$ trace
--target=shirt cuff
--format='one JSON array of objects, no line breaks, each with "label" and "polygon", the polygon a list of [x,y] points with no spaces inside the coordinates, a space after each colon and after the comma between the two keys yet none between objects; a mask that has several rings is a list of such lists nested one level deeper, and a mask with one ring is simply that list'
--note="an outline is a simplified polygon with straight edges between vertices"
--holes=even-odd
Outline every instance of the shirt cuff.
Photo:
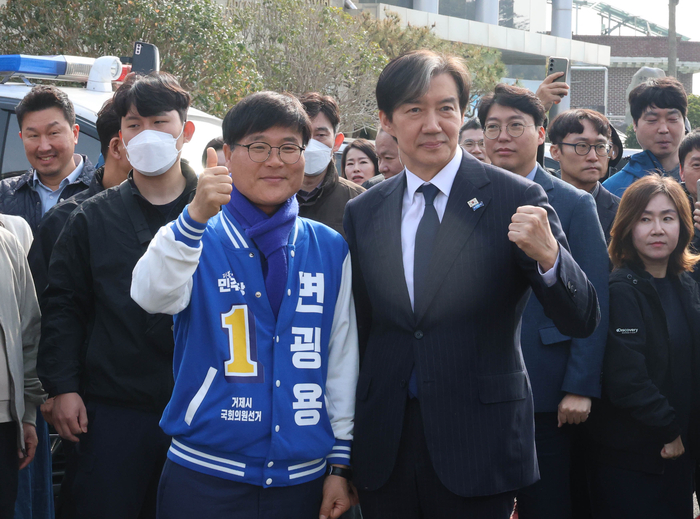
[{"label": "shirt cuff", "polygon": [[552,287],[556,283],[557,279],[557,274],[560,257],[561,252],[559,251],[555,262],[553,267],[546,272],[543,272],[538,262],[537,267],[538,271],[547,287]]},{"label": "shirt cuff", "polygon": [[340,440],[336,439],[336,442],[332,449],[331,453],[327,455],[326,459],[328,464],[334,464],[350,466],[351,464],[351,451],[352,441],[348,440]]},{"label": "shirt cuff", "polygon": [[176,220],[171,223],[171,229],[173,232],[176,240],[186,244],[190,247],[196,248],[199,247],[202,237],[207,225],[196,221],[189,216],[188,209],[189,205],[184,208],[184,210]]}]

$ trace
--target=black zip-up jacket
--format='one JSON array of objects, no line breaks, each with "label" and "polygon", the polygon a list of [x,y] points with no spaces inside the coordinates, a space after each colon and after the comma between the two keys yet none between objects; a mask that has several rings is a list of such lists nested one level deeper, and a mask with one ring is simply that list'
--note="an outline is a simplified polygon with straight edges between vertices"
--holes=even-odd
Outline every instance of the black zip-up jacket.
[{"label": "black zip-up jacket", "polygon": [[[587,424],[598,446],[599,460],[604,464],[652,473],[663,473],[663,458],[659,455],[664,445],[676,439],[682,431],[678,418],[666,396],[671,394],[673,384],[671,367],[674,361],[664,308],[647,272],[621,267],[610,274],[610,314],[608,338],[603,366],[603,395],[601,401],[595,401]],[[700,346],[700,297],[696,283],[688,273],[683,273],[672,280],[680,294],[687,320],[693,337],[693,367],[698,366],[698,353]],[[697,408],[697,383],[693,382],[693,394],[688,396]],[[691,445],[684,445],[687,451],[697,450],[693,444],[694,434],[689,434]]]},{"label": "black zip-up jacket", "polygon": [[104,165],[96,170],[88,188],[55,205],[47,211],[41,221],[37,230],[34,234],[34,239],[28,255],[29,262],[37,294],[40,304],[42,294],[48,283],[48,267],[53,247],[70,214],[84,201],[105,190],[102,182],[104,174]]},{"label": "black zip-up jacket", "polygon": [[54,247],[49,268],[49,284],[44,293],[44,307],[38,365],[39,376],[46,391],[52,396],[72,392],[79,392],[86,401],[97,401],[107,404],[160,413],[169,400],[173,385],[172,362],[173,348],[172,317],[162,314],[151,315],[139,307],[130,297],[132,271],[158,229],[178,216],[194,196],[197,178],[191,168],[183,162],[182,167],[187,186],[165,216],[139,193],[131,174],[124,184],[106,190],[85,201],[70,216]]},{"label": "black zip-up jacket", "polygon": [[[39,194],[31,187],[29,183],[33,176],[35,170],[31,169],[22,175],[0,181],[0,213],[22,216],[29,224],[35,234],[42,218],[41,200]],[[81,191],[87,190],[96,169],[85,155],[81,155],[84,162],[82,172],[73,183],[67,185],[61,193],[60,202]]]}]

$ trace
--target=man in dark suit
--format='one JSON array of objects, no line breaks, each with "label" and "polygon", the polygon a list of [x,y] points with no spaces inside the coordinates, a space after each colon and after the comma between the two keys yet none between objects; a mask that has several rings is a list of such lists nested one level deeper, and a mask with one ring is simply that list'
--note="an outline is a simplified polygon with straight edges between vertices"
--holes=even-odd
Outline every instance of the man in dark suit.
[{"label": "man in dark suit", "polygon": [[[556,211],[574,258],[595,288],[600,305],[601,321],[596,331],[586,339],[573,338],[562,332],[546,314],[543,305],[535,298],[530,299],[524,312],[521,338],[523,354],[532,385],[535,413],[535,434],[541,480],[517,493],[520,519],[568,519],[572,518],[571,493],[569,482],[571,442],[573,427],[585,421],[591,410],[591,399],[601,396],[601,370],[606,340],[608,311],[608,258],[605,241],[592,196],[549,174],[536,162],[538,147],[544,142],[545,132],[543,126],[545,109],[538,97],[527,89],[499,84],[494,93],[482,97],[478,110],[485,134],[486,149],[494,164],[537,183],[545,190],[550,203]],[[590,156],[608,155],[608,143],[577,141],[576,145],[559,144],[563,148],[585,146]],[[589,164],[604,166],[591,158]]]},{"label": "man in dark suit", "polygon": [[[620,197],[613,195],[598,181],[607,174],[610,159],[612,142],[611,137],[613,130],[607,118],[598,112],[587,109],[574,109],[562,113],[553,120],[548,129],[548,134],[552,144],[550,150],[553,159],[559,162],[562,180],[591,194],[595,200],[599,220],[606,239],[607,244],[610,240],[610,232],[620,201]],[[596,151],[592,146],[598,146]]]},{"label": "man in dark suit", "polygon": [[470,517],[509,518],[516,490],[538,480],[534,441],[532,395],[519,344],[519,329],[522,312],[532,288],[563,333],[584,337],[594,330],[598,320],[596,292],[571,256],[558,219],[540,186],[473,158],[458,148],[458,133],[469,97],[469,78],[461,60],[419,50],[394,59],[381,73],[376,90],[382,128],[397,139],[405,171],[352,200],[346,208],[345,227],[351,252],[361,351],[361,369],[357,391],[353,468],[365,519]]}]

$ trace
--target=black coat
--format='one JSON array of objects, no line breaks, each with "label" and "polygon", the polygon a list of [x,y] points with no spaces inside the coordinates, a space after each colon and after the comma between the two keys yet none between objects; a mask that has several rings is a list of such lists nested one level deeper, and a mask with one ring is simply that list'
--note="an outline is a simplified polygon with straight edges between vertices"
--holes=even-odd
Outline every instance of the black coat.
[{"label": "black coat", "polygon": [[[682,431],[680,422],[666,396],[671,394],[673,383],[671,372],[673,357],[665,313],[658,294],[652,283],[650,273],[621,267],[610,274],[610,314],[608,338],[603,367],[603,398],[594,403],[588,423],[596,444],[600,462],[628,469],[656,473],[663,472],[663,459],[660,455],[663,446],[677,438]],[[693,338],[693,364],[698,365],[697,353],[700,347],[700,293],[697,285],[688,273],[683,273],[673,281],[679,290]],[[695,385],[693,395],[687,395],[697,403]],[[693,442],[685,448],[694,447]]]},{"label": "black coat", "polygon": [[[41,200],[39,195],[29,184],[35,170],[29,170],[25,174],[0,181],[0,213],[22,216],[29,224],[35,234],[42,218]],[[61,194],[60,202],[81,191],[88,189],[95,170],[93,165],[86,156],[82,155],[84,163],[82,172],[74,182],[65,187]]]},{"label": "black coat", "polygon": [[47,211],[34,234],[34,239],[28,257],[37,294],[41,304],[41,296],[48,283],[48,269],[51,253],[61,231],[70,214],[85,200],[104,190],[102,182],[104,171],[104,165],[96,170],[88,188],[79,192],[57,204]]},{"label": "black coat", "polygon": [[44,388],[51,396],[80,391],[85,399],[128,408],[161,413],[169,400],[173,385],[172,361],[173,349],[172,316],[161,314],[149,314],[138,306],[130,297],[132,271],[158,229],[178,216],[194,196],[197,178],[189,166],[182,162],[183,175],[186,179],[185,189],[165,215],[141,195],[131,177],[119,186],[105,190],[82,203],[69,217],[54,247],[49,266],[49,283],[44,293],[41,337],[37,369]]}]

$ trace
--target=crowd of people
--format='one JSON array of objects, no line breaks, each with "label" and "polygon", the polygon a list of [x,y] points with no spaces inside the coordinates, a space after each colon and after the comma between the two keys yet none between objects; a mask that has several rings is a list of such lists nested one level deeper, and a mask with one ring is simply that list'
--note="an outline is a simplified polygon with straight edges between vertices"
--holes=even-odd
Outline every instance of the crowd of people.
[{"label": "crowd of people", "polygon": [[[374,142],[355,138],[343,148],[338,175],[334,158],[344,142],[337,101],[323,94],[252,93],[231,108],[203,155],[200,176],[179,155],[197,129],[187,116],[191,96],[167,73],[127,76],[96,120],[103,164],[96,170],[87,156],[74,153],[79,134],[73,107],[61,89],[36,85],[16,108],[20,134],[31,169],[24,175],[0,181],[0,264],[5,275],[0,295],[0,518],[188,518],[219,515],[240,518],[430,518],[463,517],[506,519],[691,518],[700,433],[700,266],[700,203],[700,133],[686,132],[687,95],[675,78],[649,79],[628,95],[637,138],[643,148],[617,173],[623,145],[606,116],[590,109],[569,109],[548,122],[547,112],[569,89],[550,75],[536,93],[503,83],[479,100],[476,118],[465,120],[471,80],[461,59],[419,50],[391,60],[379,77],[375,93],[381,126]],[[54,511],[48,425],[63,439],[67,467]],[[540,163],[546,138],[559,170],[548,170]]]}]

